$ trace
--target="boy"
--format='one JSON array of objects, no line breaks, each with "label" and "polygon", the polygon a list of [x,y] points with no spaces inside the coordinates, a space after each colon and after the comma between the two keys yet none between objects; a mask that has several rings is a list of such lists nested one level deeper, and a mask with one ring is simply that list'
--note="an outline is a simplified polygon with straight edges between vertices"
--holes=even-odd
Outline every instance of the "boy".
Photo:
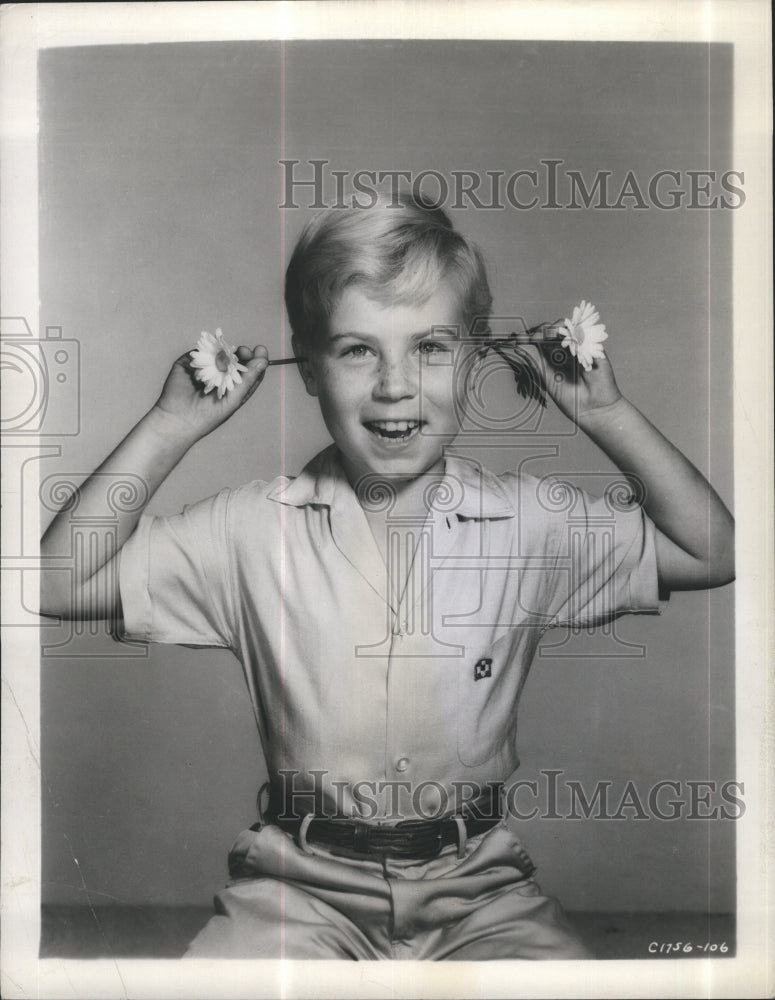
[{"label": "boy", "polygon": [[[643,488],[644,504],[615,511],[576,490],[572,533],[566,511],[547,501],[546,484],[520,474],[497,475],[449,451],[487,345],[468,335],[490,311],[491,297],[481,256],[452,226],[443,212],[405,194],[368,209],[324,211],[302,233],[287,270],[286,299],[299,367],[307,391],[317,398],[333,443],[296,477],[226,490],[167,519],[122,514],[118,555],[104,565],[90,564],[71,590],[53,573],[43,576],[42,607],[50,615],[123,618],[126,636],[152,641],[232,648],[243,664],[266,755],[270,783],[259,797],[259,822],[239,836],[229,856],[230,884],[216,898],[216,914],[188,949],[189,956],[458,959],[579,958],[587,955],[555,900],[543,896],[532,877],[533,865],[512,828],[499,791],[517,766],[515,725],[518,697],[543,630],[556,625],[598,622],[628,611],[654,611],[671,589],[720,586],[733,578],[733,519],[703,477],[621,394],[603,350],[584,354],[580,333],[568,339],[579,359],[527,345],[556,404]],[[222,396],[202,393],[186,354],[174,364],[158,401],[96,472],[133,473],[147,482],[149,498],[187,450],[236,411],[260,385],[268,365],[267,350],[238,348],[243,380]],[[68,511],[61,511],[43,538],[44,556],[66,550]],[[95,475],[80,488],[79,517],[101,503]]]}]

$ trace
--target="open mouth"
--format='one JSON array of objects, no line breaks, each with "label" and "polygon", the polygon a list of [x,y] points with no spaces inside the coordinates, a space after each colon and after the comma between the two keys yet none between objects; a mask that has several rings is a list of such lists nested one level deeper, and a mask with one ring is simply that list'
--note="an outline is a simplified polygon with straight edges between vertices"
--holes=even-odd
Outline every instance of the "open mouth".
[{"label": "open mouth", "polygon": [[402,443],[410,440],[418,434],[421,422],[416,420],[381,420],[364,422],[364,425],[369,432],[382,441],[389,443]]}]

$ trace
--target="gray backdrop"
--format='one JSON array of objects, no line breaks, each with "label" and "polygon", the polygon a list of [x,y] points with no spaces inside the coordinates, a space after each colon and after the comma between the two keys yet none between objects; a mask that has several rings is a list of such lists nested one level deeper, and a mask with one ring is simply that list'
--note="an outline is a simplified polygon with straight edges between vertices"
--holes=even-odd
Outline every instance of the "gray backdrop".
[{"label": "gray backdrop", "polygon": [[[611,170],[616,190],[629,169],[645,184],[657,170],[731,170],[731,49],[689,44],[297,41],[287,42],[130,46],[46,51],[40,60],[41,329],[54,324],[81,343],[81,429],[40,472],[88,473],[154,401],[171,360],[219,325],[233,343],[266,343],[273,357],[290,351],[281,292],[286,255],[310,212],[278,209],[283,196],[279,158],[329,159],[331,169],[494,170],[540,169],[541,158],[559,159],[591,183],[597,170]],[[206,903],[225,880],[225,855],[237,832],[254,821],[254,796],[265,772],[240,666],[228,653],[171,647],[121,648],[97,630],[47,627],[43,665],[43,887],[48,902]],[[565,315],[584,297],[598,305],[611,335],[607,346],[622,389],[712,480],[726,501],[732,503],[731,211],[651,208],[644,210],[451,210],[453,221],[485,249],[498,313],[534,321]],[[732,587],[711,593],[675,594],[662,618],[629,618],[616,623],[616,636],[574,636],[537,659],[520,708],[521,778],[554,768],[587,787],[611,780],[615,799],[630,778],[645,797],[654,782],[735,779]],[[533,820],[523,830],[543,887],[573,909],[729,911],[734,908],[734,822]],[[189,454],[152,501],[153,512],[171,512],[224,486],[297,471],[328,439],[295,370],[273,370],[248,407]],[[536,468],[576,474],[589,489],[610,464],[553,413],[538,428],[560,451]],[[493,447],[473,452],[498,472],[516,466],[517,451]],[[493,381],[492,407],[510,406],[511,384]],[[529,449],[539,440],[527,432],[517,442]]]}]

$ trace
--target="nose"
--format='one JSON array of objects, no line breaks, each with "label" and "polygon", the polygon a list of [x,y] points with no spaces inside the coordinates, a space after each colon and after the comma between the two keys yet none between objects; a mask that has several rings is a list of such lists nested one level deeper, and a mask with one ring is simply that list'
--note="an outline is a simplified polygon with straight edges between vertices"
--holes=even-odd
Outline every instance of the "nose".
[{"label": "nose", "polygon": [[418,389],[418,376],[417,365],[413,365],[411,360],[404,358],[384,358],[379,368],[374,388],[374,397],[383,400],[395,401],[416,396]]}]

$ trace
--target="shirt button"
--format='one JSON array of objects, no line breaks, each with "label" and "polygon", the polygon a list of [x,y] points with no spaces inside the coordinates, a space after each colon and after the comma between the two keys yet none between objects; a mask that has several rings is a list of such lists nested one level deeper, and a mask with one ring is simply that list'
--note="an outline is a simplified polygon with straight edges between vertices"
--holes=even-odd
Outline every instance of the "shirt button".
[{"label": "shirt button", "polygon": [[400,757],[396,763],[395,767],[397,771],[402,772],[406,771],[410,763],[409,759],[405,757]]}]

